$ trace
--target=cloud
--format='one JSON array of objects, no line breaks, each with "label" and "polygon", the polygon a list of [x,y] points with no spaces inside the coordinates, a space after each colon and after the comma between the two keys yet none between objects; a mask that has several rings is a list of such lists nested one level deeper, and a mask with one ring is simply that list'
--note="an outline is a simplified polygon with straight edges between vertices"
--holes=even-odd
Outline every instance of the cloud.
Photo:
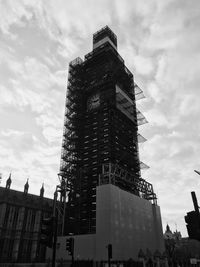
[{"label": "cloud", "polygon": [[134,63],[136,70],[137,68],[138,73],[140,73],[142,75],[150,75],[152,72],[154,68],[152,64],[152,60],[151,59],[146,57],[141,57],[143,56],[139,55],[134,58]]},{"label": "cloud", "polygon": [[18,24],[19,26],[23,26],[23,24],[21,20],[22,17],[26,17],[24,18],[29,19],[31,18],[31,13],[28,11],[24,5],[24,1],[21,2],[21,4],[19,4],[19,1],[15,1],[15,3],[13,3],[13,2],[9,0],[5,2],[1,1],[1,17],[0,21],[1,29],[4,34],[10,34],[10,33],[9,29],[12,24]]},{"label": "cloud", "polygon": [[47,184],[47,194],[52,195],[52,187],[58,182],[56,177],[59,167],[65,103],[66,85],[68,63],[77,56],[82,56],[91,50],[92,44],[92,34],[105,25],[109,25],[118,36],[118,50],[125,60],[128,67],[134,74],[135,81],[144,91],[147,98],[136,103],[149,121],[148,125],[140,126],[139,130],[148,140],[141,148],[141,159],[151,167],[144,175],[146,179],[152,182],[159,199],[164,223],[168,222],[180,224],[180,229],[186,234],[183,218],[186,212],[191,209],[190,190],[195,189],[199,195],[199,190],[195,188],[198,179],[192,170],[199,167],[198,159],[200,151],[198,147],[200,137],[199,108],[198,102],[199,96],[199,52],[200,38],[199,29],[200,25],[199,12],[200,2],[195,2],[172,0],[162,1],[158,0],[148,1],[135,0],[131,1],[110,1],[102,0],[98,1],[88,0],[83,2],[79,0],[72,1],[52,0],[47,2],[36,0],[32,1],[20,0],[13,1],[9,0],[0,2],[1,15],[0,20],[0,77],[1,81],[0,90],[0,114],[1,118],[0,132],[1,136],[0,147],[0,153],[3,159],[1,163],[1,171],[4,177],[13,169],[13,187],[22,188],[26,178],[30,177],[30,191],[38,193],[42,180]]}]

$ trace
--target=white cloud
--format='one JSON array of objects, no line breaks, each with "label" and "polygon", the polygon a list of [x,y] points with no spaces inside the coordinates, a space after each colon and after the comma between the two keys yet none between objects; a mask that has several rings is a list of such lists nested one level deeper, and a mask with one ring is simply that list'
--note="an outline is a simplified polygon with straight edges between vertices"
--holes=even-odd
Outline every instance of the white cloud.
[{"label": "white cloud", "polygon": [[1,14],[0,18],[1,31],[2,29],[3,33],[10,34],[9,29],[12,24],[18,24],[19,26],[23,26],[23,21],[22,23],[21,19],[23,16],[27,18],[25,19],[30,19],[31,17],[31,12],[27,10],[25,6],[24,5],[23,6],[24,2],[19,3],[19,1],[16,1],[14,2],[10,0],[6,1],[1,1],[0,5],[1,9]]},{"label": "white cloud", "polygon": [[13,187],[22,188],[26,178],[30,177],[30,189],[37,193],[43,180],[48,186],[48,194],[52,193],[52,187],[57,181],[56,174],[59,168],[62,130],[63,125],[67,71],[69,61],[90,51],[92,42],[92,34],[107,24],[111,27],[118,36],[118,48],[128,66],[134,73],[135,81],[143,87],[147,100],[139,103],[150,124],[139,129],[143,135],[149,139],[142,147],[142,158],[152,168],[144,174],[153,183],[158,195],[164,222],[176,221],[185,235],[183,218],[186,212],[191,208],[189,191],[196,186],[195,174],[191,175],[191,171],[199,166],[197,161],[200,151],[198,147],[200,139],[200,124],[198,118],[200,110],[198,103],[199,96],[199,56],[200,35],[199,30],[200,23],[199,14],[200,2],[171,0],[163,1],[158,0],[148,1],[135,0],[131,1],[110,1],[102,0],[98,1],[88,0],[83,2],[79,0],[72,1],[52,0],[47,2],[36,0],[32,1],[20,0],[0,2],[1,15],[0,20],[0,43],[2,48],[0,54],[0,73],[1,77],[0,96],[1,135],[0,150],[3,159],[1,163],[1,170],[5,178],[13,168]]},{"label": "white cloud", "polygon": [[53,127],[45,127],[45,130],[44,128],[43,133],[46,138],[49,142],[49,143],[56,142],[58,143],[61,138],[62,134],[62,133],[61,129],[58,130]]},{"label": "white cloud", "polygon": [[150,58],[141,56],[142,55],[138,55],[134,57],[134,65],[137,70],[138,73],[142,75],[150,75],[152,72],[154,68],[152,62],[152,60]]},{"label": "white cloud", "polygon": [[151,110],[147,112],[149,113],[144,112],[144,114],[147,119],[147,120],[151,122],[152,126],[156,125],[159,126],[167,127],[169,125],[167,119],[167,118],[163,113],[161,110],[157,109],[151,109]]},{"label": "white cloud", "polygon": [[162,102],[160,101],[163,100],[163,95],[160,89],[157,84],[158,83],[152,82],[150,82],[147,87],[146,90],[151,98],[153,98],[153,101],[158,103]]}]

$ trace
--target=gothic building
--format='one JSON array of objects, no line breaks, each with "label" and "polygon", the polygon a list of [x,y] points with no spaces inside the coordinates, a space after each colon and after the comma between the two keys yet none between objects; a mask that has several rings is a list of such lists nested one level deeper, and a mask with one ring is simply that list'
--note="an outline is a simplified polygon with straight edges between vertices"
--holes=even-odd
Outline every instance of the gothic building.
[{"label": "gothic building", "polygon": [[43,216],[47,216],[51,214],[52,210],[53,200],[44,197],[44,190],[43,185],[40,191],[40,196],[33,195],[28,193],[29,185],[27,181],[24,187],[24,192],[20,192],[15,190],[10,189],[11,181],[11,176],[7,179],[6,188],[0,187],[0,263],[13,262],[13,263],[20,262],[41,262],[45,260],[45,254],[46,248],[40,245],[40,233],[41,221]]}]

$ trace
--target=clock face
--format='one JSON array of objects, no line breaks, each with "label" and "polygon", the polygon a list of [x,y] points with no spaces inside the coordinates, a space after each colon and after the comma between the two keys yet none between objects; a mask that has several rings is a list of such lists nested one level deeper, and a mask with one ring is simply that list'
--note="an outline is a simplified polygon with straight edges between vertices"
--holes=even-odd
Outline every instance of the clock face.
[{"label": "clock face", "polygon": [[90,110],[96,108],[100,105],[100,97],[98,93],[96,94],[95,94],[89,97],[87,103],[87,109]]}]

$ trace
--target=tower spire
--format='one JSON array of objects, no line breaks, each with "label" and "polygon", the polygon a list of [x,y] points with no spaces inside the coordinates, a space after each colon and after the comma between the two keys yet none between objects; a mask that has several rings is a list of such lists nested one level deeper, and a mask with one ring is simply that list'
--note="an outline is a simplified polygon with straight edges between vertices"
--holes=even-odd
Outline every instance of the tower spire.
[{"label": "tower spire", "polygon": [[11,172],[6,182],[6,189],[10,189],[11,183],[12,183],[11,176]]},{"label": "tower spire", "polygon": [[24,186],[24,193],[27,194],[28,193],[29,185],[28,180],[29,182],[29,178],[27,178],[27,181],[25,185]]},{"label": "tower spire", "polygon": [[40,197],[43,197],[44,195],[44,183],[42,183],[42,186],[40,190]]}]

